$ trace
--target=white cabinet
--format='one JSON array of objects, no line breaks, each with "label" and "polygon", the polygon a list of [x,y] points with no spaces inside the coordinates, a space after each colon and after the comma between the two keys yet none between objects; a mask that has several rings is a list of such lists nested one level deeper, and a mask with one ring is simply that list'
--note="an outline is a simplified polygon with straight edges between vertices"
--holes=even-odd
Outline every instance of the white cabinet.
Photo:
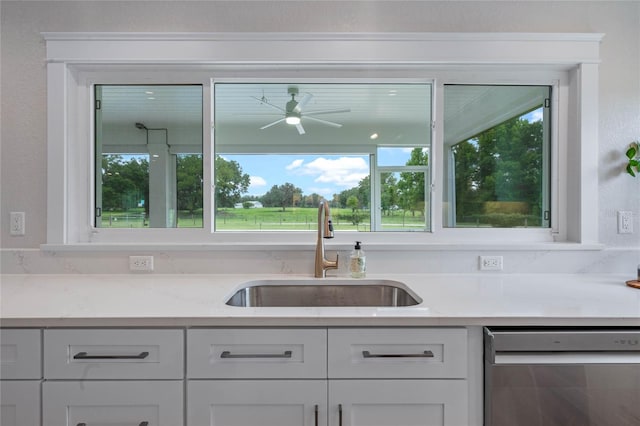
[{"label": "white cabinet", "polygon": [[327,426],[327,382],[323,380],[207,380],[203,381],[188,381],[188,414],[187,425],[192,426],[208,425],[216,426]]},{"label": "white cabinet", "polygon": [[[330,328],[324,329],[239,329],[188,330],[188,375],[187,398],[188,426],[211,425],[215,426],[280,425],[335,426],[468,426],[467,331],[463,328]],[[238,358],[224,359],[223,353],[237,354]]]},{"label": "white cabinet", "polygon": [[0,425],[5,426],[184,426],[238,426],[465,426],[469,425],[468,366],[468,329],[460,327],[427,328],[423,327],[351,328],[346,327],[274,328],[235,328],[59,329],[1,329],[2,359]]},{"label": "white cabinet", "polygon": [[178,426],[183,424],[182,381],[53,381],[43,383],[43,426],[101,426],[105,425],[158,426]]},{"label": "white cabinet", "polygon": [[432,379],[436,378],[461,379],[467,377],[467,330],[463,328],[340,328],[328,330],[329,364],[329,378],[402,378],[415,379],[419,378]]},{"label": "white cabinet", "polygon": [[40,389],[42,373],[41,366],[41,331],[37,329],[0,329],[0,426],[40,426]]},{"label": "white cabinet", "polygon": [[76,379],[80,380],[103,379],[182,379],[184,366],[183,330],[173,329],[53,329],[44,331],[44,374],[47,379]]},{"label": "white cabinet", "polygon": [[190,329],[187,334],[188,350],[187,377],[203,379],[208,378],[222,379],[226,378],[233,379],[249,378],[258,379],[281,378],[326,378],[327,370],[327,329],[260,329],[222,328],[220,329]]},{"label": "white cabinet", "polygon": [[392,425],[405,426],[442,426],[446,425],[467,426],[469,422],[467,412],[467,383],[463,380],[329,380],[329,424],[339,426],[388,426]]},{"label": "white cabinet", "polygon": [[181,426],[184,422],[184,330],[177,329],[44,329],[44,352],[43,417],[42,426],[98,426],[109,425],[154,426]]},{"label": "white cabinet", "polygon": [[15,380],[0,380],[0,396],[1,400],[0,411],[0,425],[5,426],[40,426],[40,381],[30,380],[21,381]]}]

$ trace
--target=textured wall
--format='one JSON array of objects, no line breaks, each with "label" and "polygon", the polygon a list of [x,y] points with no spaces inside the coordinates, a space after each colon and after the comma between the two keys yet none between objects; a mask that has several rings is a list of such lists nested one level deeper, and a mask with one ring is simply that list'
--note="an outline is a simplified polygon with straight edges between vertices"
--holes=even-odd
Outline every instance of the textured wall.
[{"label": "textured wall", "polygon": [[[36,248],[46,240],[46,91],[45,49],[40,31],[178,31],[195,32],[240,31],[441,32],[603,32],[600,98],[600,202],[598,207],[600,212],[600,240],[609,247],[634,248],[640,246],[640,181],[621,174],[624,147],[632,140],[640,138],[640,2],[632,1],[559,2],[527,1],[487,2],[479,1],[290,1],[68,1],[1,1],[1,10],[1,217],[2,248]],[[617,235],[615,210],[634,210],[636,234]],[[23,237],[8,237],[9,211],[26,211],[27,235]]]}]

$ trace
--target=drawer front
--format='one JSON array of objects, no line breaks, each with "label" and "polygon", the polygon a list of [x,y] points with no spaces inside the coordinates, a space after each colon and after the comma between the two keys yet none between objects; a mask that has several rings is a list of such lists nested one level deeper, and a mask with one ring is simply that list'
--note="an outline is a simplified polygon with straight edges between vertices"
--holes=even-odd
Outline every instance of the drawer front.
[{"label": "drawer front", "polygon": [[189,378],[326,378],[326,330],[322,329],[192,329],[187,332],[188,351],[187,374]]},{"label": "drawer front", "polygon": [[177,381],[70,381],[68,382],[44,382],[43,387],[43,426],[113,425],[178,426],[183,425],[183,381]]},{"label": "drawer front", "polygon": [[60,330],[44,330],[44,376],[48,379],[178,379],[183,378],[184,334],[183,330],[148,330],[60,329]]},{"label": "drawer front", "polygon": [[463,328],[414,328],[401,329],[383,328],[373,328],[371,329],[330,329],[328,339],[329,344],[328,367],[329,378],[465,378],[467,374],[467,331]]},{"label": "drawer front", "polygon": [[6,380],[0,380],[0,425],[5,426],[40,426],[40,380],[22,380],[18,381]]},{"label": "drawer front", "polygon": [[41,364],[41,331],[37,329],[0,329],[0,378],[5,379],[38,379],[42,377]]}]

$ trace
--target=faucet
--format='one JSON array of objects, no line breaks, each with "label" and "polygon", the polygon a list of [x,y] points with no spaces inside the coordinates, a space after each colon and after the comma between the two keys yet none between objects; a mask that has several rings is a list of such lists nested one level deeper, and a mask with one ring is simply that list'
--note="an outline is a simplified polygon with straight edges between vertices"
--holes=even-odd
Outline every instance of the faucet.
[{"label": "faucet", "polygon": [[326,259],[325,256],[324,239],[333,238],[334,236],[333,228],[328,201],[324,200],[320,202],[318,209],[318,218],[317,239],[315,255],[315,278],[325,278],[327,269],[338,269],[338,256],[336,253],[336,261],[331,261]]}]

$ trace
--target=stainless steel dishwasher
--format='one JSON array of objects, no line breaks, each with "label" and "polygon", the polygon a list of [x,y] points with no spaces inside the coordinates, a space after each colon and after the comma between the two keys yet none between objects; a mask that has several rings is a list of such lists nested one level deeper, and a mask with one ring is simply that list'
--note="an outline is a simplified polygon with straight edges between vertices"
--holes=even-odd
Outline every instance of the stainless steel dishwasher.
[{"label": "stainless steel dishwasher", "polygon": [[485,426],[640,426],[640,328],[591,328],[495,328],[484,328]]}]

